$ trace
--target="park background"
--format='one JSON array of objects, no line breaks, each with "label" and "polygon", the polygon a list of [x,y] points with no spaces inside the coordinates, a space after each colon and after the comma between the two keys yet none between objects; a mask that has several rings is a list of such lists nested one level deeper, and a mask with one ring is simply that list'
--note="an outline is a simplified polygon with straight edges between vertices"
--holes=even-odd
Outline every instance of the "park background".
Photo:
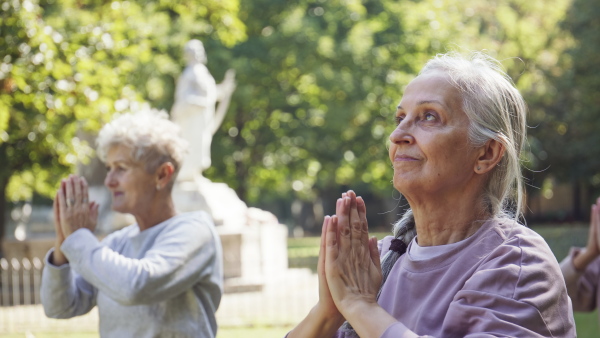
[{"label": "park background", "polygon": [[[93,143],[81,135],[92,135],[115,114],[145,105],[169,111],[173,103],[175,83],[184,66],[182,47],[191,37],[203,41],[208,54],[208,68],[219,83],[228,68],[236,69],[237,88],[224,121],[212,142],[212,167],[203,173],[211,181],[228,183],[247,204],[273,212],[289,230],[288,253],[291,266],[310,266],[316,255],[313,235],[319,234],[322,216],[333,213],[336,197],[350,187],[366,199],[371,227],[384,235],[405,205],[391,185],[392,169],[387,156],[387,137],[394,127],[393,116],[404,88],[431,56],[450,50],[484,50],[501,61],[528,103],[528,143],[522,157],[527,187],[527,225],[545,236],[559,260],[572,244],[584,245],[591,201],[600,194],[600,20],[600,7],[595,0],[299,0],[114,1],[72,0],[22,1],[0,1],[0,217],[0,239],[14,235],[7,225],[13,212],[26,205],[49,205],[60,179],[94,159]],[[286,331],[290,325],[266,322],[229,328],[232,335],[269,337],[281,324]],[[581,337],[583,331],[598,332],[597,315],[578,316]],[[219,333],[226,338],[228,327]]]}]

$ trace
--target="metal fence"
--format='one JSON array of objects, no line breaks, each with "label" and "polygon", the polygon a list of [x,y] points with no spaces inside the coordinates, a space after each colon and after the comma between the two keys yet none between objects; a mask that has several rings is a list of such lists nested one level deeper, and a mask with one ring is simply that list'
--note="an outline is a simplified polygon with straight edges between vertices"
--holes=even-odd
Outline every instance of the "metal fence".
[{"label": "metal fence", "polygon": [[[266,325],[278,326],[298,323],[318,300],[317,277],[309,268],[295,268],[286,270],[268,280],[261,283],[261,288],[248,292],[230,292],[224,294],[216,316],[220,327]],[[89,314],[66,320],[47,319],[40,304],[40,287],[43,264],[39,258],[17,260],[1,258],[0,263],[0,335],[25,333],[98,332],[98,314],[95,307]]]}]

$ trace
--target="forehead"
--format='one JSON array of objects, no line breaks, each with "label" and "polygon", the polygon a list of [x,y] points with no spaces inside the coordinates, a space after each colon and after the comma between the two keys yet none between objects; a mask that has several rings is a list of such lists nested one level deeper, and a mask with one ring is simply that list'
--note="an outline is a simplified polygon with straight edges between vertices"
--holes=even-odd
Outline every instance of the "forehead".
[{"label": "forehead", "polygon": [[107,162],[134,162],[131,153],[131,148],[120,144],[117,144],[110,147],[107,152]]},{"label": "forehead", "polygon": [[461,95],[458,89],[453,86],[450,81],[450,77],[444,72],[433,70],[420,75],[410,82],[406,88],[400,104],[404,109],[406,105],[416,104],[419,102],[439,101],[448,107],[460,109],[461,107]]}]

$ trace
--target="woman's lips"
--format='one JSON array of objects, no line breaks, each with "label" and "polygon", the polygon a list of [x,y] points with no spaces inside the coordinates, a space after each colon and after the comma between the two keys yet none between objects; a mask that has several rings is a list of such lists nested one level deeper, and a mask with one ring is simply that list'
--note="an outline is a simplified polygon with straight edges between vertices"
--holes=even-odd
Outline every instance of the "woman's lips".
[{"label": "woman's lips", "polygon": [[418,159],[407,155],[403,155],[401,154],[399,155],[395,155],[394,160],[394,162],[399,161],[417,161]]}]

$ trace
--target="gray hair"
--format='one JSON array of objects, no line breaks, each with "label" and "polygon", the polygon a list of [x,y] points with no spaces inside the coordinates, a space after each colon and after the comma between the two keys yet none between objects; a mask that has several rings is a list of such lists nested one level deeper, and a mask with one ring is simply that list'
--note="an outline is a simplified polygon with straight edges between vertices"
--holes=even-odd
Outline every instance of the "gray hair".
[{"label": "gray hair", "polygon": [[[520,219],[524,184],[521,174],[520,154],[526,139],[526,103],[511,79],[506,73],[499,61],[481,52],[472,52],[468,57],[453,52],[445,54],[439,54],[428,62],[419,74],[424,74],[435,70],[444,72],[450,77],[452,85],[461,92],[463,109],[470,121],[469,130],[469,140],[474,147],[482,146],[491,139],[496,140],[504,146],[505,150],[504,156],[493,170],[485,188],[482,198],[485,207],[492,217]],[[410,210],[394,225],[394,236],[406,233],[405,227],[414,227],[413,213]]]},{"label": "gray hair", "polygon": [[176,170],[168,187],[170,188],[180,168],[188,147],[188,142],[179,136],[180,130],[179,126],[169,120],[166,112],[152,109],[144,109],[137,112],[119,115],[101,129],[96,141],[97,147],[97,154],[101,161],[106,162],[109,149],[114,146],[122,145],[131,149],[132,160],[143,164],[147,172],[152,173],[163,163],[171,162]]},{"label": "gray hair", "polygon": [[521,214],[521,210],[523,198],[523,179],[521,175],[520,154],[526,138],[526,104],[520,93],[504,70],[500,62],[489,56],[480,52],[473,52],[467,59],[455,53],[438,55],[427,63],[419,74],[423,74],[435,70],[443,71],[450,76],[453,86],[459,90],[462,96],[463,109],[470,121],[469,132],[469,138],[473,146],[478,147],[482,146],[491,139],[496,140],[504,146],[505,154],[492,173],[483,196],[485,205],[492,216],[509,217],[518,219]]},{"label": "gray hair", "polygon": [[[520,93],[515,87],[511,78],[507,75],[499,61],[481,52],[473,52],[466,57],[454,52],[444,54],[439,54],[427,62],[419,75],[434,71],[442,71],[450,77],[452,85],[460,91],[462,98],[462,108],[470,120],[469,131],[469,140],[473,146],[478,147],[492,139],[501,143],[505,149],[504,156],[493,170],[487,183],[482,198],[483,205],[492,217],[505,218],[512,218],[518,221],[522,214],[521,209],[523,201],[523,179],[521,175],[520,154],[526,139],[526,104]],[[408,245],[417,234],[412,210],[408,209],[394,226],[393,233],[396,238]],[[382,259],[383,285],[395,263],[404,252],[397,252],[390,250]],[[341,328],[350,337],[356,334],[347,321]]]}]

